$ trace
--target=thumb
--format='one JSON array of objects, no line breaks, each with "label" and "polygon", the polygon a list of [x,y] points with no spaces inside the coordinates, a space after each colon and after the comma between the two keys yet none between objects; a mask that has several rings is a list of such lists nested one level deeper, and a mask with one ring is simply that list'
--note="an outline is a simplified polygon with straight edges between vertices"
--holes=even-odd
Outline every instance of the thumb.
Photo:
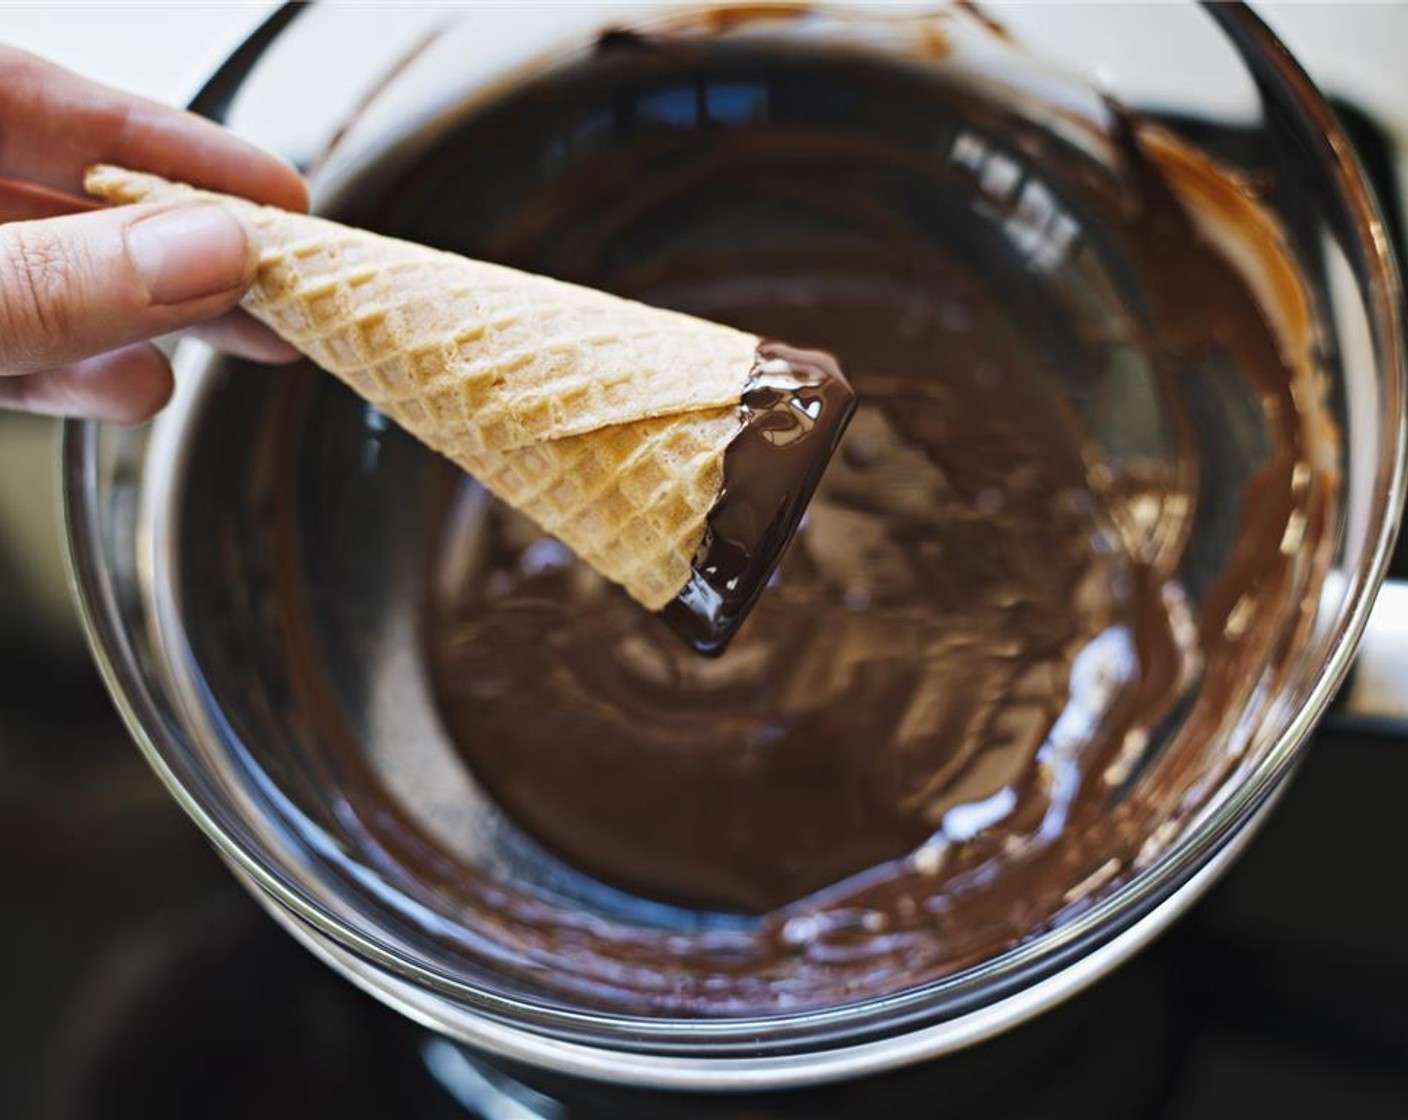
[{"label": "thumb", "polygon": [[121,207],[44,220],[0,223],[0,376],[23,374],[57,366],[212,318],[234,306],[254,276],[258,259],[254,239],[237,214],[216,204],[197,203]]}]

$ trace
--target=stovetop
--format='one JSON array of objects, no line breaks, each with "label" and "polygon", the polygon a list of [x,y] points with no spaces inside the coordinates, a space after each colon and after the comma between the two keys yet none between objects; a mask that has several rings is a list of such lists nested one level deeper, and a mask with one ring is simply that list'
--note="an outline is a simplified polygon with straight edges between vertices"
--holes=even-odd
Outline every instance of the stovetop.
[{"label": "stovetop", "polygon": [[[1316,735],[1303,767],[1264,830],[1221,884],[1156,945],[1089,991],[1033,1023],[958,1055],[878,1080],[788,1096],[716,1099],[628,1095],[575,1082],[550,1085],[547,1098],[515,1093],[500,1071],[474,1069],[409,1023],[336,977],[279,931],[237,884],[132,748],[86,659],[43,659],[21,641],[0,641],[0,1117],[28,1120],[319,1118],[628,1120],[633,1117],[910,1117],[966,1114],[988,1118],[1200,1120],[1234,1116],[1408,1118],[1408,906],[1402,800],[1408,788],[1408,736],[1358,731],[1330,720]],[[1399,214],[1388,145],[1365,117],[1341,106],[1391,215]],[[427,1061],[453,1076],[456,1096],[427,1072]],[[1407,541],[1395,561],[1396,575],[1408,576]],[[0,588],[11,586],[0,550]]]}]

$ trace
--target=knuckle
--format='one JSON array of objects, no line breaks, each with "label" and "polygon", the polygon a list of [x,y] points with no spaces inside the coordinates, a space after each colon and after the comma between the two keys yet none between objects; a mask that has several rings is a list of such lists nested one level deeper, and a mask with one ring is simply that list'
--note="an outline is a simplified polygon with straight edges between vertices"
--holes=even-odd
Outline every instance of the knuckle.
[{"label": "knuckle", "polygon": [[140,102],[133,99],[126,99],[112,106],[112,116],[108,123],[108,128],[111,135],[117,137],[116,149],[122,151],[135,141],[140,140],[144,116]]},{"label": "knuckle", "polygon": [[8,340],[8,348],[23,357],[39,357],[66,339],[72,325],[69,303],[76,270],[72,252],[63,239],[43,222],[11,224],[0,242],[0,326]]},{"label": "knuckle", "polygon": [[54,88],[56,67],[33,55],[0,44],[0,73],[3,77],[3,90],[0,94],[0,161],[6,167],[16,165],[18,148],[32,146],[32,140],[26,144],[26,137],[33,137],[34,129],[26,123],[43,111],[46,90]]}]

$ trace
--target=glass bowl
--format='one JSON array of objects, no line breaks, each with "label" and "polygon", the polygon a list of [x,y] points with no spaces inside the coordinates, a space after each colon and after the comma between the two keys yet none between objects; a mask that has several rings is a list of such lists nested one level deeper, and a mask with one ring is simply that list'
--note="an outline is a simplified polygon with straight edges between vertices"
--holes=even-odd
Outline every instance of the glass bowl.
[{"label": "glass bowl", "polygon": [[[195,106],[311,167],[317,209],[446,247],[493,256],[495,231],[524,189],[553,179],[554,113],[591,117],[592,97],[621,99],[592,46],[602,29],[647,26],[690,45],[691,82],[713,115],[665,114],[683,133],[755,123],[760,85],[780,57],[803,71],[817,50],[852,52],[858,68],[835,103],[813,96],[797,111],[851,131],[876,127],[863,60],[882,56],[953,88],[976,90],[1033,135],[1094,152],[1116,102],[1153,119],[1179,142],[1258,183],[1261,202],[1280,227],[1308,298],[1329,413],[1339,434],[1329,544],[1308,616],[1285,631],[1294,648],[1195,745],[1186,801],[1142,850],[1050,922],[961,967],[831,1002],[744,1007],[705,1016],[667,1006],[612,1007],[571,971],[535,976],[533,908],[660,938],[727,939],[742,919],[644,900],[583,875],[527,840],[485,794],[448,743],[428,682],[423,637],[428,586],[458,475],[340,387],[311,371],[249,368],[182,341],[177,400],[151,427],[129,431],[76,422],[65,427],[63,478],[71,567],[93,649],[126,722],[160,777],[270,912],[313,951],[379,998],[445,1035],[507,1060],[588,1077],[669,1089],[782,1088],[879,1071],[964,1046],[1039,1013],[1124,960],[1191,904],[1240,850],[1292,771],[1307,735],[1346,673],[1387,562],[1403,499],[1403,344],[1398,285],[1374,202],[1349,146],[1320,95],[1269,31],[1242,6],[1012,8],[1000,28],[972,9],[711,9],[708,13],[576,6],[448,9],[336,7],[281,11],[215,78]],[[1168,456],[1158,395],[1136,377],[1062,386],[1100,446],[1159,460]],[[1002,212],[1009,235],[1064,229],[1063,183],[1031,147],[1013,146],[1011,173],[1048,186],[1041,214]],[[1194,518],[1183,579],[1194,588],[1236,535],[1214,500]],[[1213,423],[1212,487],[1235,491],[1255,465],[1256,447]],[[487,919],[453,880],[469,867],[478,891],[506,893],[522,903],[507,926]],[[924,120],[971,154],[982,139],[955,98],[955,121]],[[1039,237],[1024,259],[1050,289],[1090,280],[1043,264]],[[963,211],[973,221],[997,221],[975,163]],[[527,115],[518,146],[490,126],[505,106]],[[636,110],[682,79],[666,65],[650,89],[631,91]],[[1193,389],[1215,422],[1233,403]],[[557,272],[573,262],[529,255],[518,262]]]}]

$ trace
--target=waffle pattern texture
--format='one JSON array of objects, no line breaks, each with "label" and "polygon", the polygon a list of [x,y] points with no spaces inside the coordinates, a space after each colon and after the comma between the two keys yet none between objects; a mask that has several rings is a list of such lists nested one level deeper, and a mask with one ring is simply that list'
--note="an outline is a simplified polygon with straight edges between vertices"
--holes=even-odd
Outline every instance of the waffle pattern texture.
[{"label": "waffle pattern texture", "polygon": [[660,609],[683,588],[723,481],[722,455],[740,429],[740,402],[759,344],[753,335],[581,287],[175,183],[147,174],[104,165],[90,169],[85,184],[93,195],[121,203],[200,199],[237,209],[260,243],[258,278],[242,302],[245,309],[422,441],[474,475],[495,494],[523,512],[650,610]]}]

